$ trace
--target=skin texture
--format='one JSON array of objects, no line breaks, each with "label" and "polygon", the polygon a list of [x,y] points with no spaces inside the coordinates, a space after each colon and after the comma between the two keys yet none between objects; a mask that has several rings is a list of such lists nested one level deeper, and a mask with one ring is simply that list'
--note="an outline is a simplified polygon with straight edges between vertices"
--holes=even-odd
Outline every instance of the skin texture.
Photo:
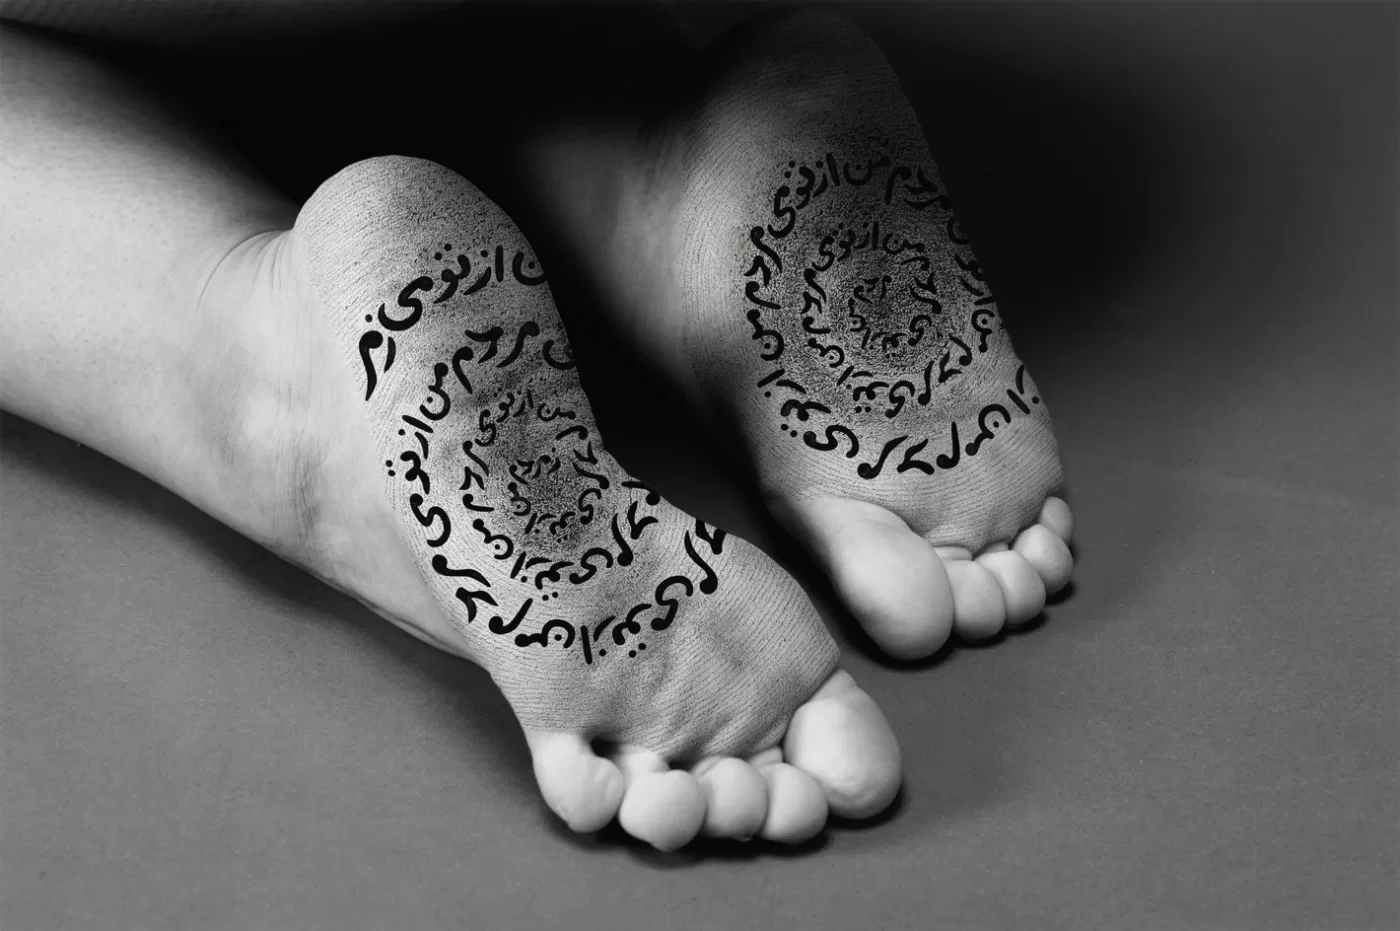
[{"label": "skin texture", "polygon": [[[606,304],[739,443],[774,513],[813,553],[854,615],[891,656],[928,656],[955,629],[970,640],[1028,620],[1070,574],[1068,514],[1044,407],[994,317],[945,298],[959,268],[987,298],[984,278],[949,214],[924,222],[947,206],[919,130],[877,50],[838,19],[800,14],[751,24],[714,48],[678,93],[642,122],[590,135],[547,126],[528,142],[518,199],[540,207],[553,235],[590,262]],[[133,466],[371,606],[416,637],[482,662],[452,601],[425,581],[424,552],[406,536],[403,502],[386,495],[375,421],[354,404],[362,393],[308,263],[305,240],[287,232],[296,210],[135,86],[75,53],[6,27],[6,197],[3,403]],[[764,707],[769,723],[688,734],[669,746],[654,739],[666,726],[636,718],[605,757],[589,743],[628,716],[604,712],[617,688],[597,690],[587,715],[525,723],[542,790],[550,805],[575,828],[589,831],[616,817],[636,836],[668,849],[704,833],[798,841],[819,829],[828,809],[857,818],[882,809],[898,786],[898,752],[878,709],[840,672],[785,705]],[[903,296],[837,333],[832,294],[855,301],[858,288],[894,285],[888,258],[840,268],[875,219],[922,247],[915,280],[897,282],[922,307],[935,294],[948,324],[915,345],[914,306]],[[52,293],[42,284],[66,275],[71,242],[88,243],[109,291]],[[914,406],[896,383],[966,356],[984,365]],[[834,340],[875,377],[847,399],[824,344],[801,349],[806,335]],[[943,423],[965,425],[944,456],[965,462],[927,472],[897,467],[933,455]],[[854,199],[855,175],[886,171],[883,203]],[[1012,385],[1026,417],[991,412],[987,395]],[[821,305],[811,315],[769,313],[807,299],[815,284]],[[831,172],[819,210],[812,166],[823,160]],[[562,157],[580,183],[573,197],[556,184]],[[815,625],[808,607],[787,607],[789,622]],[[870,355],[871,320],[883,327],[878,359]],[[782,380],[798,384],[800,397],[773,397]],[[781,357],[797,377],[770,376]],[[219,347],[222,366],[206,365],[207,347]],[[815,283],[796,271],[833,272]],[[840,445],[838,426],[859,442]],[[843,255],[818,268],[833,246]]]},{"label": "skin texture", "polygon": [[[126,76],[53,41],[7,25],[3,29],[0,239],[0,404],[92,447],[148,476],[367,605],[413,635],[465,658],[482,658],[425,580],[421,560],[404,534],[404,516],[384,492],[384,462],[363,409],[363,386],[354,382],[293,225],[297,210]],[[601,756],[591,743],[611,721],[598,707],[588,719],[524,727],[542,794],[555,812],[576,830],[593,831],[617,817],[631,834],[664,850],[684,844],[703,828],[722,837],[753,834],[792,843],[820,829],[828,811],[865,818],[886,807],[899,786],[899,753],[885,719],[846,673],[827,667],[816,681],[736,730],[724,710],[682,747],[617,743]],[[76,242],[82,244],[85,270],[105,282],[102,289],[51,287],[71,271]],[[807,603],[786,601],[787,621],[824,634]],[[714,705],[698,686],[687,693],[699,708]],[[786,733],[798,714],[805,726]],[[670,770],[671,758],[692,768]]]},{"label": "skin texture", "polygon": [[714,43],[678,83],[626,111],[543,138],[522,170],[530,178],[581,174],[594,199],[565,198],[541,184],[531,210],[572,268],[645,357],[655,358],[709,416],[756,480],[771,512],[813,555],[846,605],[884,652],[902,659],[926,658],[956,630],[965,639],[982,639],[1031,620],[1073,571],[1060,464],[1045,402],[1000,321],[991,286],[955,216],[919,125],[891,70],[872,42],[844,20],[827,13],[798,12],[753,19]]},{"label": "skin texture", "polygon": [[[289,242],[287,263],[308,269],[305,280],[342,360],[341,398],[353,399],[337,422],[357,424],[355,448],[365,452],[355,470],[400,523],[400,534],[469,654],[488,669],[517,710],[527,734],[556,748],[546,758],[580,775],[600,797],[561,805],[586,824],[613,806],[623,827],[665,848],[694,837],[706,817],[706,795],[693,774],[670,771],[669,761],[738,760],[778,745],[792,713],[832,676],[835,648],[795,583],[757,550],[672,508],[627,475],[607,453],[571,366],[571,351],[529,247],[505,215],[464,179],[430,161],[385,157],[356,164],[325,183],[303,209]],[[766,796],[754,776],[708,783],[719,809],[759,807],[766,815],[761,835],[792,842],[820,830],[827,802],[817,779],[777,758]],[[614,803],[611,769],[555,760],[560,746],[603,764],[581,741],[600,738],[619,747],[612,759],[628,788]],[[870,708],[839,730],[872,747],[886,738]],[[889,801],[835,794],[839,810],[861,812]],[[882,772],[880,797],[894,785]],[[508,246],[496,257],[490,243]],[[547,770],[540,783],[559,781]]]}]

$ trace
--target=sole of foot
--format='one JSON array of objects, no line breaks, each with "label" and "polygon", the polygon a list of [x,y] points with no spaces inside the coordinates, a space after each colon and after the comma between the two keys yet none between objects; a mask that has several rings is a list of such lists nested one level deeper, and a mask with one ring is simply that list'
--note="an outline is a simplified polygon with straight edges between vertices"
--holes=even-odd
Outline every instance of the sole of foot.
[{"label": "sole of foot", "polygon": [[801,11],[759,17],[718,40],[661,108],[606,132],[563,132],[534,145],[528,175],[556,180],[566,165],[593,194],[583,198],[545,182],[533,184],[532,212],[546,218],[618,327],[675,376],[750,465],[772,513],[815,557],[844,603],[879,647],[900,660],[930,657],[954,633],[972,642],[1027,624],[1070,579],[1072,515],[1061,494],[1062,473],[1045,401],[1011,345],[986,276],[959,224],[919,123],[890,66],[871,39],[834,13]]},{"label": "sole of foot", "polygon": [[238,306],[246,322],[248,379],[233,435],[248,438],[243,468],[259,471],[278,530],[261,535],[271,546],[420,639],[484,666],[509,699],[524,729],[543,799],[574,831],[592,832],[616,819],[627,833],[665,851],[702,836],[802,842],[820,831],[830,813],[861,820],[886,809],[901,784],[899,748],[881,711],[836,662],[835,646],[799,586],[757,549],[681,513],[629,477],[604,449],[572,366],[567,340],[531,248],[505,214],[465,180],[432,162],[389,157],[355,164],[327,182],[304,207],[293,230],[256,236],[232,252],[208,283],[205,308]]}]

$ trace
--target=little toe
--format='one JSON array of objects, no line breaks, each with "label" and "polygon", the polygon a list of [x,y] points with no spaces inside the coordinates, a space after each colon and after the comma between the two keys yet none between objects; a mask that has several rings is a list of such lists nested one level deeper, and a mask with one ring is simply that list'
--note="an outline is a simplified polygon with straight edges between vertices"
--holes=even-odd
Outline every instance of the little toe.
[{"label": "little toe", "polygon": [[1020,533],[1014,542],[1012,549],[1023,557],[1040,576],[1047,595],[1052,595],[1061,590],[1069,581],[1073,568],[1073,558],[1067,545],[1062,538],[1043,524],[1035,524]]},{"label": "little toe", "polygon": [[896,515],[882,507],[850,499],[827,497],[802,501],[774,503],[772,512],[805,544],[832,581],[838,595],[873,640],[886,654],[899,659],[919,659],[931,655],[947,640],[953,621],[953,598],[946,571],[936,553]]},{"label": "little toe", "polygon": [[1007,608],[1005,597],[997,580],[983,564],[969,559],[951,559],[945,561],[955,601],[955,629],[961,637],[972,642],[993,637],[1000,632],[1006,622]]},{"label": "little toe", "polygon": [[706,809],[705,793],[692,773],[680,770],[671,770],[658,755],[642,750],[624,750],[615,757],[626,784],[617,816],[620,825],[628,833],[662,851],[673,851],[690,842],[698,833],[705,819]]},{"label": "little toe", "polygon": [[789,763],[777,762],[764,765],[760,770],[767,783],[768,799],[767,810],[759,834],[767,840],[785,844],[797,844],[810,839],[820,833],[827,819],[828,806],[822,786],[809,774]]},{"label": "little toe", "polygon": [[703,836],[746,840],[759,833],[765,821],[768,807],[768,791],[766,778],[753,766],[734,757],[722,757],[703,762],[692,771],[704,793],[706,806],[701,832]]},{"label": "little toe", "polygon": [[[859,687],[849,674],[839,668],[806,704],[795,712],[785,738],[783,750],[787,762],[813,778],[822,790],[827,804],[835,814],[849,818],[869,818],[884,810],[895,798],[901,782],[901,755],[892,730],[874,700]],[[770,790],[770,819],[775,804]]]},{"label": "little toe", "polygon": [[1071,510],[1066,502],[1060,498],[1052,496],[1047,498],[1042,507],[1038,517],[1038,522],[1048,528],[1066,544],[1070,543],[1073,529],[1073,519]]},{"label": "little toe", "polygon": [[1044,606],[1046,594],[1045,586],[1037,572],[1023,556],[1014,550],[1000,549],[978,555],[975,561],[987,570],[995,579],[1001,589],[1006,606],[1006,625],[1015,627],[1025,623],[1040,613]]},{"label": "little toe", "polygon": [[535,775],[546,803],[574,832],[587,833],[601,829],[617,815],[624,793],[624,777],[616,764],[595,754],[586,739],[577,734],[543,731],[527,731],[527,741],[531,750]]}]

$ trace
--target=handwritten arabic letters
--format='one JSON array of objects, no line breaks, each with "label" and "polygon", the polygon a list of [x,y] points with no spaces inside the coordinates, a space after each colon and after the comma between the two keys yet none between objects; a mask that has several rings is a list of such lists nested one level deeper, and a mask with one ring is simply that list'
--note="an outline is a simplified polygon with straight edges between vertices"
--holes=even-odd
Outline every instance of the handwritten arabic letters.
[{"label": "handwritten arabic letters", "polygon": [[[753,384],[768,404],[779,432],[811,449],[847,460],[851,474],[864,481],[907,475],[930,476],[959,467],[1018,419],[1031,415],[1039,400],[1026,397],[1020,369],[1015,387],[990,384],[1007,355],[1004,334],[986,278],[931,167],[900,161],[883,148],[849,159],[827,152],[781,165],[762,224],[750,227],[739,269],[746,332],[761,369]],[[968,392],[985,391],[990,396],[969,410]],[[958,398],[954,419],[949,420],[950,398]]]}]

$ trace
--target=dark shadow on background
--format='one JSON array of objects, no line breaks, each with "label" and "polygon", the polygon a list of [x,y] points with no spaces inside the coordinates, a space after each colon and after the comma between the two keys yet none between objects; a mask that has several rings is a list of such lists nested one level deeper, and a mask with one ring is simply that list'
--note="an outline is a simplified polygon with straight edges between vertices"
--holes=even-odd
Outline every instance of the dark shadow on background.
[{"label": "dark shadow on background", "polygon": [[751,863],[767,860],[800,860],[838,843],[840,835],[875,830],[900,816],[905,809],[906,795],[902,788],[886,810],[868,820],[854,822],[831,814],[825,829],[809,840],[798,844],[782,844],[756,837],[746,841],[730,839],[698,838],[678,851],[662,852],[629,835],[614,821],[591,835],[581,835],[573,832],[541,802],[537,807],[541,819],[547,821],[549,833],[559,842],[577,850],[623,857],[661,872],[699,866],[716,860]]},{"label": "dark shadow on background", "polygon": [[[689,58],[684,35],[666,11],[648,3],[479,2],[403,20],[316,27],[256,41],[256,59],[249,59],[250,41],[233,31],[192,51],[93,44],[154,83],[174,93],[289,197],[300,203],[327,177],[356,160],[389,153],[431,158],[460,171],[511,213],[550,269],[553,293],[574,345],[580,374],[609,447],[626,467],[682,508],[755,541],[798,577],[846,644],[887,667],[919,672],[949,662],[959,651],[952,643],[927,660],[906,664],[887,660],[838,604],[828,580],[768,516],[743,469],[718,452],[664,372],[630,349],[628,340],[609,329],[573,263],[510,190],[507,135],[514,127],[607,107],[627,83],[673,72]],[[1092,332],[1100,324],[1089,318],[1152,246],[1156,206],[1167,196],[1151,142],[1152,108],[1120,87],[1078,84],[995,41],[998,20],[1046,16],[1031,4],[877,4],[844,8],[880,44],[906,89],[961,216],[999,293],[1001,309],[1025,359],[1055,353],[1070,333]],[[146,489],[130,500],[194,514],[193,527],[232,562],[290,596],[314,586],[357,619],[356,627],[407,658],[470,709],[491,708],[489,714],[463,714],[470,737],[516,744],[516,726],[485,676],[463,677],[460,663],[412,640],[134,474],[95,485],[110,492],[134,480]],[[685,13],[706,37],[774,4],[687,3]],[[532,783],[523,749],[517,748],[511,782],[527,787]],[[976,807],[978,798],[941,799],[940,810]],[[41,467],[62,469],[52,435]],[[928,28],[907,29],[904,20],[915,13]],[[973,747],[964,764],[981,768]]]},{"label": "dark shadow on background", "polygon": [[[297,203],[337,170],[359,159],[391,153],[430,158],[457,169],[510,212],[550,270],[552,291],[575,348],[579,371],[609,448],[626,467],[679,506],[763,545],[827,605],[836,603],[827,580],[766,514],[743,467],[718,452],[666,372],[631,349],[626,334],[611,331],[585,276],[511,185],[512,140],[531,126],[609,109],[632,88],[663,88],[693,58],[692,36],[708,39],[783,4],[686,2],[679,13],[654,3],[491,0],[388,19],[290,25],[278,35],[250,37],[233,28],[182,48],[89,43],[181,99]],[[1148,103],[1103,83],[1079,84],[990,39],[1004,23],[1050,15],[1027,3],[946,4],[867,3],[835,6],[872,33],[901,78],[962,217],[997,288],[1002,312],[1027,362],[1058,351],[1071,334],[1095,331],[1088,316],[1109,303],[1100,298],[1128,277],[1153,239],[1152,217],[1163,197],[1150,134],[1153,115]],[[840,625],[854,645],[873,658],[881,655],[859,627],[843,616]],[[922,669],[947,660],[947,648],[929,660],[896,666]]]},{"label": "dark shadow on background", "polygon": [[[510,201],[498,184],[507,128],[605,108],[626,86],[651,87],[655,73],[684,65],[689,41],[680,16],[704,39],[764,11],[792,4],[684,2],[676,12],[654,3],[490,0],[437,11],[430,6],[407,18],[308,24],[274,36],[257,36],[255,59],[250,61],[249,38],[233,28],[191,48],[104,46],[125,65],[178,92],[294,201],[301,202],[327,177],[355,160],[385,153],[433,158],[459,170],[499,201]],[[1103,81],[1077,81],[1017,49],[1039,18],[1067,16],[1065,5],[1001,4],[822,4],[843,11],[871,33],[891,61],[912,101],[961,216],[990,272],[1019,345],[1049,340],[1065,329],[1064,313],[1091,313],[1097,297],[1128,279],[1154,238],[1153,219],[1169,196],[1157,160],[1160,126],[1149,102]],[[1053,322],[1034,311],[1047,303],[1058,308]]]},{"label": "dark shadow on background", "polygon": [[[1175,193],[1154,147],[1151,104],[1108,82],[1086,86],[1060,68],[1047,70],[1019,53],[1029,44],[1024,34],[1053,17],[1074,17],[1072,4],[989,4],[886,4],[851,7],[885,44],[930,133],[936,121],[951,128],[932,142],[966,225],[994,277],[1020,352],[1031,361],[1067,343],[1075,332],[1093,334],[1103,323],[1106,300],[1143,262],[1163,234],[1158,208]],[[1336,824],[1275,839],[1275,851],[1257,842],[1262,835],[1230,829],[1275,816],[1288,828],[1308,806],[1276,806],[1251,816],[1264,792],[1288,802],[1298,782],[1243,777],[1213,762],[1190,735],[1240,721],[1237,709],[1221,707],[1218,719],[1188,722],[1162,749],[1212,781],[1175,782],[1159,763],[1139,790],[1160,814],[1140,825],[1101,819],[1083,821],[1085,850],[1104,859],[1069,862],[1078,845],[1056,862],[1055,852],[996,845],[1017,871],[1009,884],[969,900],[967,890],[948,890],[953,904],[975,902],[991,924],[1025,904],[1055,924],[1078,895],[1128,914],[1175,916],[1186,923],[1213,915],[1224,924],[1326,925],[1312,908],[1350,896],[1354,925],[1364,925],[1366,908],[1385,907],[1358,895],[1348,876],[1333,877],[1338,892],[1309,891],[1319,860],[1292,851],[1323,849],[1338,837]],[[339,55],[359,71],[312,74],[316,94],[292,90],[286,106],[260,108],[258,98],[191,68],[177,79],[193,75],[209,114],[254,140],[244,148],[294,196],[304,196],[320,180],[352,159],[394,150],[383,142],[430,146],[454,117],[466,126],[490,116],[492,96],[464,78],[465,92],[453,102],[446,83],[438,95],[402,96],[387,91],[425,54],[453,63],[450,39],[396,32],[391,43],[388,29],[376,36],[374,56]],[[1184,273],[1201,275],[1206,302],[1185,312],[1215,313],[1248,323],[1248,313],[1279,313],[1278,303],[1258,300],[1259,310],[1223,303],[1222,296],[1259,297],[1249,284],[1276,275],[1279,265],[1304,267],[1325,238],[1300,223],[1292,206],[1265,213],[1263,206],[1296,203],[1302,194],[1323,205],[1326,179],[1304,164],[1309,149],[1276,147],[1241,134],[1240,152],[1206,145],[1217,126],[1192,123],[1201,152],[1231,156],[1206,179],[1191,177],[1187,207],[1209,241],[1212,228],[1246,218],[1232,228],[1247,249],[1226,241],[1224,254],[1210,254],[1204,246],[1174,252]],[[1190,551],[1192,487],[1161,480],[1153,486],[1168,489],[1155,497],[1139,495],[1138,463],[1072,450],[1073,458],[1093,467],[1113,491],[1096,491],[1098,541],[1149,543],[1129,556],[1083,551],[1085,567],[1123,570],[1125,575],[1086,577],[1075,623],[1106,627],[1123,621],[1164,556]],[[654,476],[673,458],[699,474],[714,456],[685,426],[672,423],[674,407],[648,392],[643,405],[618,406],[603,389],[617,373],[652,378],[623,358],[607,354],[606,339],[585,346],[573,317],[569,322],[604,431],[627,464],[685,506],[701,510],[682,480],[667,486]],[[923,832],[940,817],[992,803],[1016,808],[1017,762],[1003,759],[1012,727],[993,710],[978,716],[976,732],[952,729],[933,708],[921,711],[918,743],[937,748],[950,765],[952,778],[929,779],[910,816],[889,830]],[[1325,18],[1317,5],[1274,4],[1269,19],[1247,11],[1253,4],[1209,4],[1214,10],[1203,22],[1199,4],[1135,4],[1115,8],[1095,2],[1096,15],[1140,17],[1128,39],[1168,22],[1160,10],[1196,8],[1187,38],[1176,36],[1175,62],[1184,69],[1201,63],[1182,54],[1181,42],[1220,42],[1237,51],[1247,78],[1250,54],[1265,45],[1265,59],[1284,60],[1265,43],[1287,41],[1300,48]],[[0,456],[0,466],[63,471],[72,444],[56,440],[53,449],[36,459]],[[399,648],[421,670],[443,659],[399,634],[384,631],[386,645]],[[1212,408],[1208,398],[1189,414],[1201,419],[1187,440],[1209,444]],[[1393,208],[1394,172],[1364,179],[1376,185],[1376,200]],[[286,570],[273,557],[245,554],[251,572],[273,576]],[[1297,87],[1300,94],[1316,92],[1312,62],[1299,57]],[[290,83],[274,62],[260,56],[264,88]],[[213,523],[193,510],[159,494],[180,521]],[[93,488],[121,488],[143,480],[124,473],[120,480],[96,473]],[[1324,792],[1314,800],[1323,812],[1354,813],[1355,805],[1339,803]],[[900,17],[922,9],[926,21],[940,27],[900,30]],[[1211,107],[1222,118],[1242,111],[1236,102],[1190,101]],[[533,796],[523,759],[505,776],[521,779],[519,792]],[[1241,79],[1217,87],[1222,101],[1250,87]],[[112,471],[105,458],[84,455],[86,469]],[[1245,372],[1262,364],[1241,338]],[[1077,23],[1047,31],[1052,39],[1081,33]],[[498,697],[489,714],[504,727],[509,715]],[[1093,833],[1130,827],[1123,840],[1102,840]],[[1129,309],[1141,313],[1157,310],[1138,294]],[[1301,655],[1288,669],[1304,677],[1311,664]],[[1391,15],[1388,63],[1393,76],[1395,18]],[[1146,647],[1171,644],[1167,632],[1145,638]],[[1019,39],[998,18],[1022,20]],[[236,553],[254,546],[236,538],[224,542]],[[735,17],[752,7],[712,5]],[[1170,660],[1144,668],[1147,673],[1170,671]],[[133,508],[147,509],[145,493],[129,498]],[[1286,328],[1288,320],[1260,316],[1275,329]],[[1064,227],[1056,218],[1063,207],[1074,214]],[[1045,830],[1045,822],[1020,821],[1027,830]],[[1364,846],[1379,838],[1362,830],[1357,836]],[[1297,757],[1280,744],[1278,760]],[[1271,876],[1260,869],[1290,862]],[[383,623],[367,618],[366,628],[383,629]],[[1042,317],[1044,307],[1053,307],[1060,316]],[[1258,200],[1232,196],[1237,187]],[[215,525],[209,534],[235,535]],[[0,420],[0,429],[12,430],[13,420]],[[1332,710],[1321,704],[1307,716]],[[1164,872],[1154,863],[1178,863]],[[1199,829],[1217,819],[1213,832]],[[1123,699],[1137,700],[1134,688]]]}]

